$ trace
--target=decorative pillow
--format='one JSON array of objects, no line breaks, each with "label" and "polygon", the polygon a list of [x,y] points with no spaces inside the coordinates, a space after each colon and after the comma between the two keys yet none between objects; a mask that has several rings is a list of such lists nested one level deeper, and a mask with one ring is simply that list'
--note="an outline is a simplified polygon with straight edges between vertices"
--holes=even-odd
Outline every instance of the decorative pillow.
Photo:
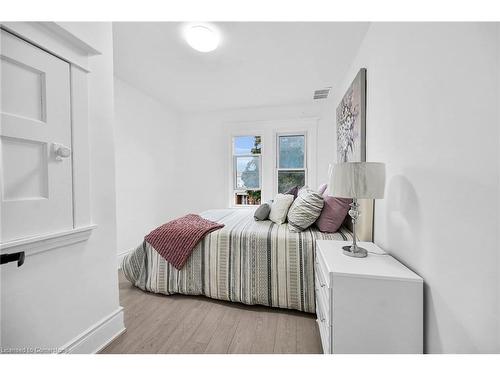
[{"label": "decorative pillow", "polygon": [[298,195],[299,187],[297,186],[295,186],[293,187],[283,194],[289,194],[294,196],[294,199],[296,199]]},{"label": "decorative pillow", "polygon": [[269,214],[271,210],[271,206],[267,203],[263,203],[257,208],[254,214],[254,219],[258,221],[268,220]]},{"label": "decorative pillow", "polygon": [[300,192],[309,191],[311,190],[312,191],[312,189],[310,189],[308,185],[306,185],[300,188],[299,189],[297,195],[298,196],[302,193]]},{"label": "decorative pillow", "polygon": [[271,206],[270,214],[269,215],[269,219],[277,224],[282,224],[286,221],[287,215],[289,209],[291,204],[293,203],[294,199],[293,195],[287,194],[277,194]]},{"label": "decorative pillow", "polygon": [[293,203],[288,213],[289,230],[293,232],[299,232],[305,230],[317,220],[321,213],[324,203],[323,197],[315,191],[308,189],[301,189],[298,196]]},{"label": "decorative pillow", "polygon": [[341,198],[337,198],[330,196],[324,196],[324,206],[319,217],[316,222],[316,225],[321,232],[333,233],[338,231],[350,209],[349,205],[352,201],[351,199]]},{"label": "decorative pillow", "polygon": [[323,196],[323,195],[325,192],[328,186],[326,183],[324,183],[320,185],[318,189],[318,193]]}]

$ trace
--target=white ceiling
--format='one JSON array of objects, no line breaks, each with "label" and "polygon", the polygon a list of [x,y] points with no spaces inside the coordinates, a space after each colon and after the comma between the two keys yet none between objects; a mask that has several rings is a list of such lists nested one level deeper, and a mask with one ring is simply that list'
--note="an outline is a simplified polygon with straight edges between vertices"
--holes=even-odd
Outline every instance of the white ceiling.
[{"label": "white ceiling", "polygon": [[235,108],[311,103],[314,90],[330,86],[335,90],[335,85],[341,82],[368,28],[368,23],[312,23],[248,22],[214,23],[223,36],[219,49],[209,53],[201,53],[190,48],[182,37],[182,23],[166,22],[127,22],[114,24],[114,63],[115,75],[152,96],[183,112],[205,111]]}]

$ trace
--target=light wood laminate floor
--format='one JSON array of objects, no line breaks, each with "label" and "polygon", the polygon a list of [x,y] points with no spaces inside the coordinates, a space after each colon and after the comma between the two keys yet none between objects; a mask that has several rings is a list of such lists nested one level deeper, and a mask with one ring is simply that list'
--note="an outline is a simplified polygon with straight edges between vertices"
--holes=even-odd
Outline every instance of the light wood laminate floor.
[{"label": "light wood laminate floor", "polygon": [[124,309],[126,332],[101,351],[101,353],[322,353],[319,333],[314,315],[290,310],[270,308],[262,306],[249,306],[242,304],[213,300],[205,297],[176,295],[167,296],[145,292],[132,286],[120,271],[119,279],[120,302]]}]

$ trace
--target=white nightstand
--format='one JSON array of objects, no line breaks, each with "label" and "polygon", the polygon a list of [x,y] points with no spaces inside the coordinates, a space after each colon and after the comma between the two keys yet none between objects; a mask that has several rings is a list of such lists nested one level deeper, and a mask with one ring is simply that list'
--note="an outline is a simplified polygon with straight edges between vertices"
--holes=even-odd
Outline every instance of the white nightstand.
[{"label": "white nightstand", "polygon": [[[377,255],[369,253],[367,258],[354,258],[343,255],[341,247],[351,243],[346,241],[317,240],[315,267],[316,312],[324,353],[423,353],[423,279],[389,255]],[[359,244],[370,252],[385,254],[375,243],[363,242]]]}]

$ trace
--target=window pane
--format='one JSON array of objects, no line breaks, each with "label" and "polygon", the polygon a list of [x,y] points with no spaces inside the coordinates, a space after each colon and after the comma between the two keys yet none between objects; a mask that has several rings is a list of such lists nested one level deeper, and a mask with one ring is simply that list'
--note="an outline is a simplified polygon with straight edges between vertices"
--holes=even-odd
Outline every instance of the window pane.
[{"label": "window pane", "polygon": [[255,189],[260,188],[259,158],[260,157],[254,156],[256,157],[236,157],[236,189]]},{"label": "window pane", "polygon": [[301,135],[294,136],[279,136],[279,168],[304,168],[305,136]]},{"label": "window pane", "polygon": [[261,154],[261,136],[238,136],[234,137],[233,144],[233,151],[234,155]]},{"label": "window pane", "polygon": [[278,171],[278,192],[283,193],[287,191],[295,186],[303,187],[305,184],[305,171]]}]

